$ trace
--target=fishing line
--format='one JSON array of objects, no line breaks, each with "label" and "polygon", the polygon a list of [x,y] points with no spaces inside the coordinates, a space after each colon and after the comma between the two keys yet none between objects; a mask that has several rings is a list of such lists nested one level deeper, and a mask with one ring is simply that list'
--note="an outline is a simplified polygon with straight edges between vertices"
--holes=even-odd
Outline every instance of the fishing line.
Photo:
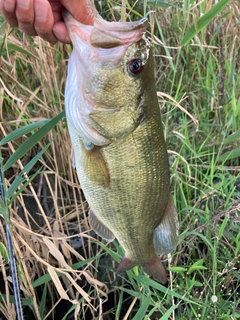
[{"label": "fishing line", "polygon": [[[24,320],[23,315],[21,300],[20,295],[19,282],[17,273],[16,264],[13,248],[12,240],[11,235],[10,222],[9,218],[6,217],[6,215],[0,215],[5,220],[6,224],[6,231],[8,246],[9,255],[11,272],[12,274],[12,280],[14,293],[16,310],[17,318],[19,320]],[[0,167],[0,197],[4,206],[6,206],[5,194],[4,187],[4,182],[3,177],[2,170]]]}]

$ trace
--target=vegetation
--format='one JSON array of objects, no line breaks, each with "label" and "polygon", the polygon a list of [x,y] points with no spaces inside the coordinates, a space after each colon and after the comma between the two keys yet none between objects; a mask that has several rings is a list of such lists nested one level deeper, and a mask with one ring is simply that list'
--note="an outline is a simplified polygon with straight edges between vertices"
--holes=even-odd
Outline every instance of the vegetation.
[{"label": "vegetation", "polygon": [[[164,286],[148,278],[141,268],[135,268],[121,276],[115,276],[115,264],[120,261],[122,251],[117,242],[109,244],[97,238],[89,229],[87,218],[88,206],[81,191],[71,160],[71,145],[64,116],[64,88],[68,60],[72,47],[58,44],[53,47],[39,38],[31,38],[21,33],[18,29],[12,30],[0,15],[0,111],[1,167],[5,177],[6,206],[2,201],[0,211],[6,222],[10,220],[24,314],[24,319],[134,319],[174,319],[179,320],[206,319],[227,320],[240,318],[240,233],[239,229],[240,197],[240,6],[239,0],[223,1],[204,0],[195,2],[191,0],[137,2],[103,2],[98,8],[105,19],[136,19],[143,15],[148,16],[150,23],[149,36],[153,42],[156,61],[156,83],[170,158],[173,193],[179,214],[180,228],[179,244],[175,252],[162,258],[169,273],[169,284]],[[4,219],[0,221],[0,319],[16,319]]]}]

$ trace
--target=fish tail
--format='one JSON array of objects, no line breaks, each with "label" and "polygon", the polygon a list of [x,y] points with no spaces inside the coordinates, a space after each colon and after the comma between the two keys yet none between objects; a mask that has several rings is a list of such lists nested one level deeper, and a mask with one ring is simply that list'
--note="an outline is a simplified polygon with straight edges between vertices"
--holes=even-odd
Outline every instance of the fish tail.
[{"label": "fish tail", "polygon": [[133,268],[133,267],[137,265],[137,263],[136,262],[131,260],[125,256],[121,259],[120,263],[117,268],[116,271],[117,274],[122,273]]},{"label": "fish tail", "polygon": [[159,257],[157,255],[155,258],[148,262],[142,265],[143,268],[146,273],[154,279],[164,284],[168,281],[166,271]]},{"label": "fish tail", "polygon": [[[167,282],[167,275],[165,270],[159,257],[157,255],[156,257],[149,261],[149,262],[142,264],[142,266],[144,270],[148,275],[152,277],[159,282],[163,283],[163,284]],[[117,268],[116,273],[121,273],[131,269],[139,263],[136,262],[131,260],[125,256],[124,256],[121,261]]]}]

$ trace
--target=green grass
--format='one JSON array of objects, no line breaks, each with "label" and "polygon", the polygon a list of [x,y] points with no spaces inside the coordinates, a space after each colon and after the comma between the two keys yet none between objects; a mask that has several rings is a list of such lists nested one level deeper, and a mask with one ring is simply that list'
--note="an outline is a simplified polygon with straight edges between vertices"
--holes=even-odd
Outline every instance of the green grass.
[{"label": "green grass", "polygon": [[[102,15],[108,19],[136,19],[145,13],[151,22],[151,27],[155,36],[156,82],[171,167],[171,177],[174,199],[177,206],[180,224],[179,244],[172,256],[162,257],[169,272],[169,286],[165,287],[147,277],[139,267],[117,277],[114,272],[123,252],[116,241],[111,245],[91,236],[87,220],[87,204],[81,192],[75,172],[71,164],[71,147],[64,116],[64,84],[66,77],[67,59],[71,51],[71,47],[60,44],[52,47],[40,39],[23,36],[19,30],[11,31],[0,16],[0,50],[1,54],[0,75],[0,108],[1,164],[5,177],[8,209],[1,204],[0,214],[10,218],[16,258],[20,279],[22,301],[25,318],[46,319],[66,319],[71,312],[76,312],[76,319],[117,319],[121,320],[174,319],[178,320],[207,319],[225,320],[240,319],[240,236],[239,227],[240,205],[240,39],[240,6],[237,0],[215,2],[221,11],[218,15],[213,1],[203,1],[196,5],[193,1],[172,1],[168,4],[160,1],[127,2],[127,15],[116,8],[121,3],[103,2]],[[9,260],[5,232],[1,220],[0,257],[1,278],[5,281],[0,290],[0,311],[8,319],[17,319],[12,307],[14,302],[9,275]],[[85,245],[79,250],[73,248],[71,240],[77,234]]]}]

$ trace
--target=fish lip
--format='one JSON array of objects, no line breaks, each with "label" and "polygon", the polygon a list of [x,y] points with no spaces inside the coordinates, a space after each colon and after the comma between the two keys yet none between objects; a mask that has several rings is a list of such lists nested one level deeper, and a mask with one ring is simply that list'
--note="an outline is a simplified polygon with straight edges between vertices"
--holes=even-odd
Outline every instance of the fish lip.
[{"label": "fish lip", "polygon": [[[141,27],[147,28],[148,20],[148,19],[144,17],[139,20],[131,22],[110,22],[103,19],[99,14],[94,14],[94,17],[91,24],[85,24],[80,21],[77,21],[77,25],[78,23],[81,27],[88,26],[95,26],[100,30],[109,30],[118,32],[126,32],[133,31]],[[70,12],[65,8],[64,8],[62,12],[63,17],[65,22],[67,26],[68,27],[74,20]]]},{"label": "fish lip", "polygon": [[80,21],[75,20],[72,16],[70,12],[63,8],[63,17],[73,43],[78,40],[82,42],[88,43],[94,47],[105,48],[111,48],[123,45],[130,45],[138,40],[143,37],[146,31],[148,22],[147,18],[143,18],[137,21],[131,22],[112,22],[106,21],[96,12],[92,11],[92,17],[91,24],[85,24]]},{"label": "fish lip", "polygon": [[112,31],[126,32],[133,31],[141,27],[147,28],[148,21],[147,18],[143,18],[139,20],[131,22],[109,22],[102,19],[95,18],[95,21],[99,29],[104,29],[104,30],[108,29]]},{"label": "fish lip", "polygon": [[74,49],[85,68],[89,62],[104,62],[109,63],[109,56],[114,57],[111,61],[114,61],[114,65],[118,65],[122,59],[128,47],[135,43],[141,39],[146,39],[145,35],[148,22],[146,17],[134,22],[111,22],[105,21],[89,4],[92,14],[88,12],[88,13],[91,18],[87,22],[91,21],[91,24],[85,24],[76,20],[72,16],[65,8],[63,11],[63,17],[73,44]]}]

